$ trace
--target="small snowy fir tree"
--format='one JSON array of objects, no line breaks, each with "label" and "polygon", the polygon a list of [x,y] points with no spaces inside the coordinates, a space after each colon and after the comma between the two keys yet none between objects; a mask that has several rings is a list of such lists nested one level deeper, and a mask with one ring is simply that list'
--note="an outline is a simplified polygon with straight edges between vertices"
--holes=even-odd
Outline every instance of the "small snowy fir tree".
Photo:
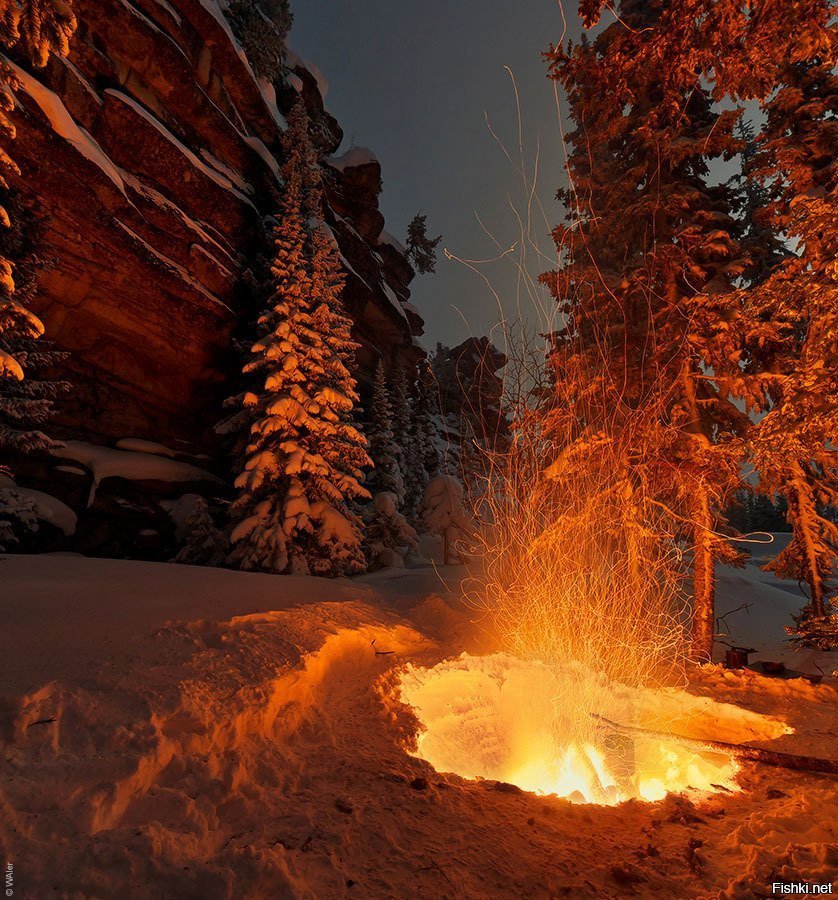
[{"label": "small snowy fir tree", "polygon": [[419,365],[411,399],[411,420],[406,452],[406,489],[405,512],[409,519],[417,524],[421,524],[421,510],[425,489],[429,480],[439,474],[441,467],[439,444],[439,417],[435,410],[433,390],[433,378],[427,363],[423,362]]},{"label": "small snowy fir tree", "polygon": [[16,490],[14,481],[0,469],[0,552],[8,551],[19,542],[22,535],[38,531],[38,517],[34,502],[29,498],[23,496]]},{"label": "small snowy fir tree", "polygon": [[186,520],[187,538],[172,562],[187,565],[217,567],[222,564],[229,551],[229,543],[223,532],[216,527],[211,515],[205,498],[198,496]]},{"label": "small snowy fir tree", "polygon": [[415,523],[422,507],[422,499],[425,495],[425,486],[428,482],[428,474],[425,470],[425,457],[422,446],[421,441],[417,439],[417,430],[415,421],[416,401],[415,397],[407,397],[407,408],[412,418],[405,438],[404,451],[404,501],[402,508],[409,521]]},{"label": "small snowy fir tree", "polygon": [[389,388],[392,412],[393,430],[393,437],[396,450],[396,456],[402,478],[406,486],[407,479],[407,446],[409,441],[411,418],[411,403],[408,391],[408,381],[406,367],[398,363],[391,376]]},{"label": "small snowy fir tree", "polygon": [[426,216],[417,214],[409,224],[407,238],[407,257],[413,263],[420,274],[434,273],[436,262],[436,249],[441,240],[441,234],[435,238],[429,238],[427,234]]},{"label": "small snowy fir tree", "polygon": [[785,626],[785,630],[790,636],[790,642],[800,647],[812,647],[824,651],[838,650],[838,612],[834,612],[820,616],[811,615],[809,608],[804,608],[800,615],[794,618],[795,626]]},{"label": "small snowy fir tree", "polygon": [[[334,576],[358,573],[365,567],[360,520],[348,509],[352,499],[370,496],[360,484],[364,468],[370,465],[363,436],[350,420],[358,398],[350,368],[357,346],[350,336],[351,323],[343,309],[341,294],[343,284],[338,253],[322,222],[322,188],[319,169],[308,135],[308,117],[299,100],[288,116],[288,129],[283,136],[285,188],[275,233],[274,290],[258,322],[260,337],[253,345],[243,372],[254,379],[254,388],[233,399],[249,420],[248,435],[235,485],[240,493],[231,505],[233,521],[231,561],[244,569]],[[236,413],[219,429],[225,431],[239,427],[243,417]]]},{"label": "small snowy fir tree", "polygon": [[463,504],[463,488],[456,479],[448,475],[438,475],[428,483],[423,502],[422,516],[426,527],[429,532],[443,537],[443,561],[445,565],[463,561],[464,554],[462,544],[473,535],[474,529]]},{"label": "small snowy fir tree", "polygon": [[403,504],[405,495],[403,477],[399,464],[400,449],[396,443],[394,435],[394,418],[389,389],[386,380],[383,363],[379,361],[376,370],[369,416],[368,434],[370,443],[370,453],[375,467],[368,477],[368,482],[376,492],[393,493],[396,497],[399,508]]},{"label": "small snowy fir tree", "polygon": [[375,495],[372,504],[365,514],[367,555],[371,567],[395,566],[400,567],[404,565],[404,555],[409,551],[418,551],[418,539],[415,531],[399,511],[395,494],[383,492]]}]

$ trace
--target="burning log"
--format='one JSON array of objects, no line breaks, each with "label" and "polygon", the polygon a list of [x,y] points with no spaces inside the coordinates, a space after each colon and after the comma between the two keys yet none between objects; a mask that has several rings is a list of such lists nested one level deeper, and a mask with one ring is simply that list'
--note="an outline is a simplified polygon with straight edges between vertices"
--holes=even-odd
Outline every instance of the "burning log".
[{"label": "burning log", "polygon": [[667,732],[661,732],[640,727],[616,723],[593,712],[592,717],[617,733],[629,736],[637,736],[672,741],[699,751],[719,753],[772,766],[801,771],[815,772],[838,775],[838,760],[797,755],[750,746],[707,739],[695,739]]}]

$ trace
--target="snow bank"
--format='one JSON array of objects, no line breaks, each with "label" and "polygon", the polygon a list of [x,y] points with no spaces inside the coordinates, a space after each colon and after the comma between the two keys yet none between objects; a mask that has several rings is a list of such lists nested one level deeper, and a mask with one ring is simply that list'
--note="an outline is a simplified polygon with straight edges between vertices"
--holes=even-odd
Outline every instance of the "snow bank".
[{"label": "snow bank", "polygon": [[[454,569],[386,572],[351,581],[262,575],[159,564],[52,556],[6,556],[0,562],[4,617],[0,640],[6,707],[0,763],[0,841],[34,896],[48,896],[56,885],[71,885],[77,896],[186,897],[463,897],[726,897],[752,900],[770,893],[771,879],[822,881],[834,877],[834,783],[829,778],[744,765],[738,775],[740,790],[696,802],[685,796],[601,808],[523,792],[509,785],[441,773],[407,751],[417,740],[418,721],[397,695],[398,674],[408,663],[425,669],[460,656],[466,626],[481,634],[473,612],[461,602]],[[796,729],[769,742],[793,752],[834,752],[835,690],[824,685],[796,694],[778,710],[776,697],[760,692],[766,680],[754,674],[720,698],[711,693],[705,709],[717,713],[726,701],[743,708],[719,718],[728,735],[741,736],[740,725],[778,714]],[[434,700],[453,725],[462,700],[469,702],[471,724],[481,711],[474,699],[504,692],[488,662],[484,674],[446,704],[443,691]]]},{"label": "snow bank", "polygon": [[[783,548],[791,536],[778,533],[775,543],[764,548],[750,547],[754,556],[742,570],[720,565],[717,570],[717,593],[716,616],[726,642],[733,645],[755,648],[750,661],[772,661],[785,663],[788,667],[818,675],[816,664],[827,671],[838,670],[838,651],[824,653],[808,648],[796,648],[789,640],[783,627],[793,624],[793,618],[807,601],[795,582],[778,580],[772,573],[762,571],[761,566]],[[716,653],[718,659],[723,658],[725,647],[719,643]]]},{"label": "snow bank", "polygon": [[108,448],[79,441],[67,441],[63,447],[52,451],[53,456],[74,460],[84,465],[94,476],[87,505],[92,505],[98,487],[103,480],[110,477],[119,477],[129,480],[151,480],[167,482],[193,482],[208,481],[216,483],[223,483],[220,479],[208,471],[189,464],[162,457],[156,454]]}]

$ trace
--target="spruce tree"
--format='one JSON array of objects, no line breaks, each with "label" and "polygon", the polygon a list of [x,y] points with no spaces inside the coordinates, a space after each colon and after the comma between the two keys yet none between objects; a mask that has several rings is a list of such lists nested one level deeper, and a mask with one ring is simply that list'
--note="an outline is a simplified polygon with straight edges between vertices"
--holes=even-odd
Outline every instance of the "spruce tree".
[{"label": "spruce tree", "polygon": [[[25,305],[26,296],[15,296],[16,289],[13,259],[22,242],[19,222],[12,223],[7,208],[9,202],[7,177],[20,172],[12,157],[10,146],[15,136],[15,128],[10,116],[15,107],[14,91],[17,86],[16,76],[8,62],[0,64],[0,191],[2,198],[0,209],[0,225],[8,229],[0,249],[0,449],[26,453],[53,446],[43,433],[26,428],[26,424],[41,424],[50,414],[52,400],[66,386],[27,381],[29,372],[56,361],[57,357],[48,350],[39,351],[35,343],[44,333],[44,325]],[[76,27],[71,5],[63,0],[25,0],[5,5],[0,16],[0,45],[5,50],[17,49],[35,66],[44,66],[52,53],[65,57],[69,50],[69,41]],[[32,276],[26,281],[31,296]]]},{"label": "spruce tree", "polygon": [[[411,409],[408,385],[407,371],[404,365],[397,363],[393,370],[389,384],[390,397],[393,417],[393,437],[396,450],[396,456],[405,491],[407,490],[408,473],[407,456],[407,447],[409,440]],[[400,506],[404,505],[404,500]]]},{"label": "spruce tree", "polygon": [[[259,334],[243,372],[254,379],[254,387],[236,399],[249,420],[248,437],[235,483],[239,493],[230,508],[234,519],[231,560],[243,568],[282,573],[341,575],[357,573],[365,568],[359,519],[348,509],[352,499],[369,496],[359,482],[368,463],[363,435],[351,424],[351,415],[358,398],[348,364],[356,348],[340,298],[343,285],[338,253],[324,230],[320,173],[311,145],[305,108],[299,100],[289,115],[283,144],[286,160],[283,167],[285,186],[274,237],[273,294],[258,321]],[[242,422],[236,413],[221,428],[226,430]]]},{"label": "spruce tree", "polygon": [[38,531],[38,517],[34,501],[15,490],[15,483],[6,475],[0,467],[0,552],[6,552],[19,543],[22,535]]},{"label": "spruce tree", "polygon": [[[44,325],[27,307],[34,285],[31,263],[15,276],[14,260],[19,258],[23,240],[20,220],[11,220],[8,177],[20,174],[10,147],[16,137],[11,115],[15,107],[14,91],[18,85],[14,69],[5,61],[0,61],[0,226],[6,229],[0,248],[0,474],[10,471],[9,456],[48,450],[59,445],[37,429],[51,414],[53,399],[70,387],[64,383],[35,380],[30,376],[40,368],[47,367],[64,357],[38,342],[44,332]],[[52,53],[66,57],[76,24],[70,3],[63,0],[24,0],[18,3],[6,3],[0,11],[0,46],[4,51],[17,50],[35,66],[44,66]],[[0,530],[3,544],[8,545],[14,540],[13,530],[34,531],[33,506],[7,487],[0,489]]]},{"label": "spruce tree", "polygon": [[399,507],[404,503],[405,493],[404,479],[399,463],[400,449],[396,442],[394,432],[394,414],[384,368],[383,361],[379,361],[376,368],[371,401],[368,413],[369,426],[368,431],[371,455],[374,467],[367,479],[374,493],[390,493],[395,496]]},{"label": "spruce tree", "polygon": [[432,391],[432,376],[426,361],[421,361],[418,366],[410,397],[410,423],[406,451],[405,498],[404,510],[408,520],[417,525],[422,524],[420,515],[425,489],[430,479],[439,474],[441,466],[439,448],[438,416],[434,412],[434,399]]},{"label": "spruce tree", "polygon": [[785,496],[794,539],[769,567],[778,577],[791,578],[808,585],[809,601],[803,615],[823,619],[829,616],[832,572],[838,559],[838,529],[825,510],[838,501],[838,463],[830,443],[838,432],[838,294],[838,164],[834,148],[838,145],[838,121],[835,117],[838,79],[834,73],[834,58],[818,52],[782,68],[779,85],[764,104],[765,123],[751,173],[772,195],[759,212],[775,236],[782,235],[794,248],[742,297],[754,323],[752,342],[769,372],[762,382],[765,414],[754,430],[751,454],[764,491]]},{"label": "spruce tree", "polygon": [[428,238],[426,216],[417,214],[411,221],[408,227],[407,242],[407,257],[416,267],[420,274],[434,273],[436,262],[436,249],[442,238],[441,234],[435,238]]},{"label": "spruce tree", "polygon": [[[618,6],[619,21],[603,29],[591,43],[550,50],[551,74],[566,88],[576,129],[569,137],[571,188],[562,194],[568,210],[566,223],[554,231],[560,267],[544,279],[556,295],[566,325],[553,335],[552,365],[563,401],[551,407],[551,424],[567,455],[601,441],[617,459],[615,477],[624,478],[624,497],[665,504],[691,548],[693,561],[693,651],[696,659],[708,659],[712,653],[715,561],[739,559],[722,534],[721,515],[738,484],[742,437],[750,422],[731,400],[742,377],[737,346],[726,324],[737,312],[727,292],[745,267],[729,187],[710,185],[707,159],[732,156],[740,147],[733,134],[737,111],[717,112],[707,89],[675,55],[661,51],[680,21],[678,4],[657,0],[625,0]],[[643,535],[645,515],[628,498],[622,514],[615,516],[615,542],[631,544],[632,534]],[[597,462],[580,451],[576,457],[582,465]],[[597,3],[582,5],[589,17]]]},{"label": "spruce tree", "polygon": [[368,560],[371,566],[402,565],[404,554],[410,551],[419,551],[418,539],[415,531],[398,509],[395,494],[384,492],[375,495],[365,515],[366,524],[365,533]]},{"label": "spruce tree", "polygon": [[223,563],[229,551],[229,543],[223,533],[216,526],[210,513],[206,499],[198,496],[186,520],[188,532],[185,542],[172,562],[187,565],[217,567]]},{"label": "spruce tree", "polygon": [[750,411],[763,414],[746,442],[750,459],[759,474],[759,490],[772,497],[776,492],[785,499],[794,533],[792,544],[770,565],[775,573],[808,584],[809,602],[803,616],[828,617],[829,575],[836,560],[836,530],[824,509],[835,500],[836,466],[830,442],[838,430],[838,352],[834,339],[838,326],[838,281],[834,263],[838,249],[835,147],[838,139],[834,6],[829,0],[802,0],[793,4],[762,4],[757,14],[736,0],[720,0],[713,4],[687,0],[679,6],[682,24],[672,46],[683,61],[712,80],[715,100],[758,101],[762,131],[752,140],[746,132],[742,186],[748,250],[752,260],[742,287],[730,298],[739,313],[730,323],[744,344],[740,364],[746,379],[741,394]]},{"label": "spruce tree", "polygon": [[415,524],[418,518],[427,477],[424,465],[424,454],[423,439],[417,418],[419,414],[418,391],[418,384],[415,378],[409,386],[406,401],[408,421],[404,442],[404,474],[405,496],[403,507],[404,514],[410,522]]},{"label": "spruce tree", "polygon": [[[776,561],[775,569],[809,581],[812,612],[823,613],[823,578],[834,552],[834,534],[820,510],[834,495],[834,463],[826,443],[835,430],[835,225],[834,12],[828,0],[754,6],[732,0],[624,1],[615,9],[620,21],[572,52],[552,51],[553,72],[568,88],[578,124],[571,160],[573,223],[555,233],[565,262],[551,282],[561,298],[584,292],[584,301],[565,301],[569,324],[557,342],[567,364],[567,337],[581,338],[576,363],[615,353],[615,337],[636,354],[650,336],[666,353],[645,376],[641,360],[626,361],[627,382],[609,377],[620,403],[635,396],[643,407],[649,384],[676,385],[671,401],[654,399],[664,414],[653,418],[672,428],[677,487],[694,530],[698,657],[709,655],[712,620],[709,584],[717,508],[735,481],[738,459],[747,455],[760,473],[760,490],[785,493],[797,536],[789,552]],[[737,189],[709,187],[701,158],[740,153],[746,158]],[[736,110],[720,112],[726,101],[758,100],[766,117],[760,136],[730,132]],[[661,281],[649,278],[647,296],[631,311],[622,302],[636,279],[632,259],[642,247],[651,273],[671,273]],[[579,9],[587,28],[597,24],[603,0],[584,0]],[[750,413],[766,413],[757,426],[731,406],[737,397]],[[684,364],[681,380],[668,376],[666,360]],[[640,204],[651,188],[656,198],[646,211]],[[747,219],[731,228],[729,209]],[[612,300],[617,308],[610,317],[600,310]],[[645,453],[660,456],[647,436]]]},{"label": "spruce tree", "polygon": [[467,555],[465,542],[473,537],[475,529],[464,505],[462,485],[453,476],[441,474],[430,480],[426,488],[422,508],[422,515],[425,527],[429,533],[441,536],[443,540],[443,563],[447,565],[463,562]]}]

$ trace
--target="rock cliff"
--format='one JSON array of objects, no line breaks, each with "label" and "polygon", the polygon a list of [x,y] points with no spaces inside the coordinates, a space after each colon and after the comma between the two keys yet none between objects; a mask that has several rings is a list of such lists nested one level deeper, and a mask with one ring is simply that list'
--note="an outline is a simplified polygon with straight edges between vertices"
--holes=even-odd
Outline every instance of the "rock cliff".
[{"label": "rock cliff", "polygon": [[415,341],[423,322],[408,300],[413,272],[399,243],[386,232],[378,203],[382,171],[372,152],[356,148],[337,156],[344,134],[324,106],[316,70],[290,53],[288,75],[275,85],[256,77],[217,0],[73,0],[79,25],[67,59],[53,57],[45,69],[32,69],[12,58],[19,77],[14,155],[21,171],[9,186],[41,268],[32,308],[45,321],[48,338],[68,354],[55,374],[73,384],[49,429],[69,447],[53,460],[23,461],[15,468],[27,486],[49,493],[68,504],[56,521],[65,523],[77,515],[77,529],[43,527],[41,544],[103,554],[164,558],[172,551],[179,499],[195,489],[224,496],[227,460],[213,429],[239,364],[232,342],[243,321],[252,316],[248,272],[268,246],[265,221],[277,208],[283,116],[300,93],[308,109],[325,176],[328,223],[338,243],[347,277],[345,297],[359,345],[357,376],[364,397],[379,357],[389,364],[414,362],[423,353]]},{"label": "rock cliff", "polygon": [[234,369],[230,338],[247,307],[245,270],[264,241],[263,218],[275,210],[279,140],[284,124],[282,112],[301,91],[316,126],[328,184],[329,221],[341,249],[348,278],[346,297],[359,341],[359,377],[364,387],[378,357],[413,359],[420,353],[411,339],[421,331],[421,320],[407,303],[413,273],[397,243],[387,236],[378,204],[382,172],[373,154],[355,149],[335,159],[343,135],[336,121],[325,111],[315,75],[291,55],[292,73],[279,90],[255,76],[215,0],[74,0],[79,24],[68,59],[53,58],[45,70],[20,71],[15,156],[22,171],[11,187],[38,225],[38,251],[45,263],[34,305],[52,340],[69,353],[62,375],[74,384],[73,394],[62,403],[55,430],[62,436],[108,445],[125,438],[145,439],[215,458],[220,451],[213,432],[226,375]]}]

